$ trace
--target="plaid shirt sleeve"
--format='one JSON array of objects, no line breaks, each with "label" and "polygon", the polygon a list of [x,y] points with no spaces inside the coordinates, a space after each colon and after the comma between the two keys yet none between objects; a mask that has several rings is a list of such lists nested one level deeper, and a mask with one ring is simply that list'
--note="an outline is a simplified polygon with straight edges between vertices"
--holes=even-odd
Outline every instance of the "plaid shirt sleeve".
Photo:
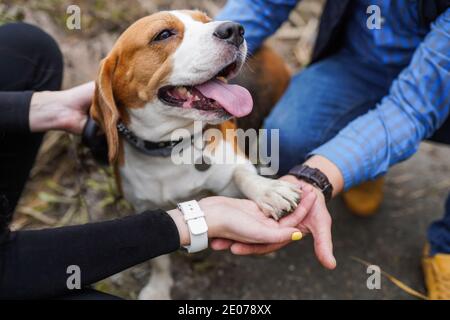
[{"label": "plaid shirt sleeve", "polygon": [[351,122],[335,137],[328,142],[311,152],[310,155],[321,155],[336,164],[343,174],[346,188],[356,185],[366,180],[375,178],[385,173],[390,166],[406,159],[415,153],[421,141],[430,136],[444,121],[449,113],[450,105],[450,9],[446,10],[432,25],[431,30],[416,50],[410,63],[392,84],[389,95],[385,97],[376,108]]},{"label": "plaid shirt sleeve", "polygon": [[264,40],[275,32],[279,28],[282,23],[288,19],[290,12],[296,5],[299,0],[228,0],[227,4],[219,14],[214,18],[217,20],[230,20],[241,23],[245,29],[245,36],[247,43],[249,52],[252,53],[260,46]]}]

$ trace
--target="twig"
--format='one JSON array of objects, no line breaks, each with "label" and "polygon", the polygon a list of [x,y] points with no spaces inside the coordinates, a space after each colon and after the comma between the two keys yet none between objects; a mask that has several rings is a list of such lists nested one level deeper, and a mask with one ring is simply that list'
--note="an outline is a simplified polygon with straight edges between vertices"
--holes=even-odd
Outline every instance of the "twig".
[{"label": "twig", "polygon": [[[429,300],[427,296],[413,289],[405,284],[404,283],[380,268],[381,273],[389,280],[395,285],[407,293],[417,298],[425,300]],[[369,266],[373,265],[373,264],[359,258],[358,257],[350,256],[351,259],[360,263],[364,265]]]},{"label": "twig", "polygon": [[25,215],[29,216],[47,225],[55,225],[57,221],[54,218],[50,217],[39,211],[29,207],[19,207],[17,211],[18,212]]}]

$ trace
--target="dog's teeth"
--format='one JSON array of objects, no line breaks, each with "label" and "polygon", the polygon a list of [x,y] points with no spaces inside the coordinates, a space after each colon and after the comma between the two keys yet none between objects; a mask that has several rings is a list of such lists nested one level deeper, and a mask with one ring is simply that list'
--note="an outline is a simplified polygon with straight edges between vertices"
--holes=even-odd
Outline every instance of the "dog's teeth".
[{"label": "dog's teeth", "polygon": [[184,87],[178,87],[177,89],[178,93],[182,95],[186,95],[188,92],[186,88]]},{"label": "dog's teeth", "polygon": [[227,83],[227,82],[226,78],[221,76],[222,77],[217,77],[218,80],[223,82],[226,83]]},{"label": "dog's teeth", "polygon": [[190,98],[192,97],[192,93],[186,90],[187,93],[186,94],[187,97]]}]

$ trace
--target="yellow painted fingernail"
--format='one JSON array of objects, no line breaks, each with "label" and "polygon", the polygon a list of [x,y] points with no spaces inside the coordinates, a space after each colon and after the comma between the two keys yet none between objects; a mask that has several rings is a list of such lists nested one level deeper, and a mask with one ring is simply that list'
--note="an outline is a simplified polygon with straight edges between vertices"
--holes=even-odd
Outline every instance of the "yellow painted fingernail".
[{"label": "yellow painted fingernail", "polygon": [[296,232],[292,233],[291,240],[293,241],[297,241],[302,239],[302,233],[298,231],[299,232]]}]

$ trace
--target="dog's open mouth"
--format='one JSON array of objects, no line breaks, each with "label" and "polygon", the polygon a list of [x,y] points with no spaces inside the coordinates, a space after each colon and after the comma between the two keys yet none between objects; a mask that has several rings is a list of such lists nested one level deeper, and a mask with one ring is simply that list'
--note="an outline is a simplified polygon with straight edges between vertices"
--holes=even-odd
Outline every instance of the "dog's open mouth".
[{"label": "dog's open mouth", "polygon": [[193,108],[198,110],[215,112],[225,110],[226,113],[236,117],[243,117],[251,112],[253,105],[253,100],[248,90],[241,86],[228,84],[226,78],[235,71],[237,67],[237,63],[233,62],[221,70],[215,77],[204,83],[197,85],[173,86],[166,86],[158,90],[158,98],[166,104],[177,107],[188,108]]}]

